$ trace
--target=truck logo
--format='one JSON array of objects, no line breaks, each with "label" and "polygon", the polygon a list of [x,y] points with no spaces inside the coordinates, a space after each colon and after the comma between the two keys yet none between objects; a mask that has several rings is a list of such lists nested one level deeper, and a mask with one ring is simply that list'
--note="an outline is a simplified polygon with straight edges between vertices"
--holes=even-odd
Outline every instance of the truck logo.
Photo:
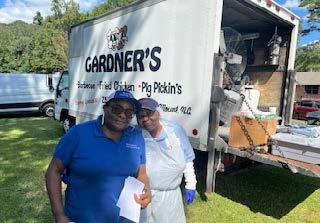
[{"label": "truck logo", "polygon": [[109,29],[106,35],[107,37],[108,44],[108,48],[113,50],[115,50],[113,51],[122,49],[125,45],[126,42],[128,41],[127,34],[128,27],[125,24],[124,26],[120,28],[118,27],[114,28],[114,30]]},{"label": "truck logo", "polygon": [[159,46],[147,47],[144,49],[137,49],[133,50],[129,49],[125,50],[122,50],[128,41],[127,33],[128,29],[127,25],[125,25],[121,28],[117,27],[113,29],[109,29],[105,36],[107,40],[107,44],[109,49],[113,51],[106,54],[94,55],[87,56],[85,63],[85,71],[94,73],[97,72],[144,72],[148,67],[150,71],[155,72],[159,70],[161,65],[161,54],[162,48]]}]

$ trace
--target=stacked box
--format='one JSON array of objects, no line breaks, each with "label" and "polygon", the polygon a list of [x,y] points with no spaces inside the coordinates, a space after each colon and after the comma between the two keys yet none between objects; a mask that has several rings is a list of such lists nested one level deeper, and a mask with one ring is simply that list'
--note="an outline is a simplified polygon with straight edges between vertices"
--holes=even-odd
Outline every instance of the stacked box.
[{"label": "stacked box", "polygon": [[[262,128],[259,124],[257,120],[242,116],[232,116],[229,138],[229,143],[228,141],[229,146],[237,148],[250,147],[249,141],[248,141],[237,120],[236,121],[236,117],[239,117],[241,121],[244,125],[252,139],[255,146],[259,145],[266,144],[268,140],[268,136],[267,136]],[[273,119],[271,120],[260,120],[260,121],[263,125],[269,134],[272,135],[276,133],[277,123],[277,119]]]}]

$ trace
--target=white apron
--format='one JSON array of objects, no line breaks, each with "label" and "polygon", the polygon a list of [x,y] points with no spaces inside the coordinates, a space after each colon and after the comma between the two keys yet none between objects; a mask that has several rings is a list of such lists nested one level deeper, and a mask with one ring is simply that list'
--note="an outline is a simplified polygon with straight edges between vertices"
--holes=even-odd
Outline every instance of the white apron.
[{"label": "white apron", "polygon": [[[162,123],[163,127],[160,139],[156,141],[147,131],[143,131],[146,145],[146,169],[150,184],[152,196],[152,200],[148,207],[141,212],[141,223],[184,223],[186,222],[182,197],[180,186],[186,164],[185,156],[183,150],[180,145],[181,144],[175,133],[173,128],[164,123]],[[163,143],[157,143],[159,140]]]}]

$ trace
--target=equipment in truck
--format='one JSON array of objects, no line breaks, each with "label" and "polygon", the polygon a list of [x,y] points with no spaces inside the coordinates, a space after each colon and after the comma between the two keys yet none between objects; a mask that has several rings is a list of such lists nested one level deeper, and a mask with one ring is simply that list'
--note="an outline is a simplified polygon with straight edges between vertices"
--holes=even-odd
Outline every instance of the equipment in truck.
[{"label": "equipment in truck", "polygon": [[[225,84],[229,84],[240,83],[241,79],[241,76],[245,69],[247,61],[246,47],[242,37],[240,33],[234,29],[230,27],[223,27],[220,33],[220,44],[219,49],[223,59],[221,67],[222,67],[222,71],[225,78]],[[241,98],[238,92],[233,90],[225,90],[225,99],[221,109],[221,114],[220,120],[225,124],[229,125],[231,120],[231,115],[237,111],[241,108],[242,102]]]},{"label": "equipment in truck", "polygon": [[277,65],[279,64],[280,54],[280,45],[282,41],[282,37],[277,34],[277,27],[275,28],[275,32],[274,34],[270,40],[268,44],[269,49],[269,53],[268,64],[273,65]]},{"label": "equipment in truck", "polygon": [[242,37],[240,33],[234,29],[230,27],[225,27],[221,29],[220,38],[220,52],[223,56],[224,60],[224,65],[223,63],[222,68],[233,83],[241,81],[241,76],[244,71],[246,67],[247,61],[247,53],[245,44]]},{"label": "equipment in truck", "polygon": [[316,126],[283,126],[279,129],[278,133],[272,136],[273,141],[277,141],[278,148],[272,147],[272,155],[283,155],[287,158],[293,159],[294,160],[298,160],[307,163],[320,164],[320,127]]}]

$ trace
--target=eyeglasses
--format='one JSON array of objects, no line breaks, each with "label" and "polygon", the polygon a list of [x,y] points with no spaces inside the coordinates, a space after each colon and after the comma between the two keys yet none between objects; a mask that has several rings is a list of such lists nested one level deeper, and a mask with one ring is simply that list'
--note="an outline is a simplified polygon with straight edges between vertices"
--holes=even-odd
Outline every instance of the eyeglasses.
[{"label": "eyeglasses", "polygon": [[156,111],[148,110],[145,110],[138,112],[137,117],[138,119],[142,119],[147,118],[149,119],[155,112]]},{"label": "eyeglasses", "polygon": [[130,109],[124,109],[122,106],[115,104],[111,105],[109,105],[111,108],[111,112],[116,115],[118,115],[122,113],[124,113],[126,117],[126,118],[130,119],[132,118],[134,114],[134,110],[129,108]]}]

